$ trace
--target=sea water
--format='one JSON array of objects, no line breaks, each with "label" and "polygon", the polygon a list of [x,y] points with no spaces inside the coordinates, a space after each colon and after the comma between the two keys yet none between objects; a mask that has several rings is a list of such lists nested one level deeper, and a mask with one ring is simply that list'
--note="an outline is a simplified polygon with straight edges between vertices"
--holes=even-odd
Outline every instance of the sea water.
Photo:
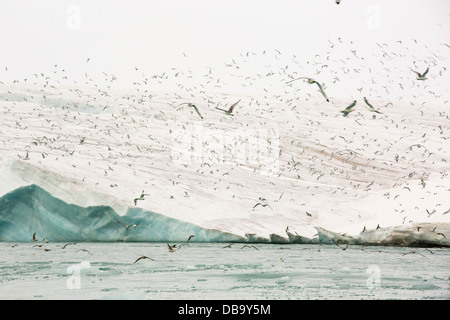
[{"label": "sea water", "polygon": [[[450,250],[446,248],[428,248],[361,246],[311,245],[291,244],[287,245],[234,243],[230,246],[226,243],[175,243],[175,251],[170,252],[166,243],[59,243],[13,243],[1,242],[0,247],[0,299],[205,299],[228,299],[232,300],[261,299],[293,300],[314,299],[450,299]],[[142,255],[153,259],[142,259],[134,263]]]}]

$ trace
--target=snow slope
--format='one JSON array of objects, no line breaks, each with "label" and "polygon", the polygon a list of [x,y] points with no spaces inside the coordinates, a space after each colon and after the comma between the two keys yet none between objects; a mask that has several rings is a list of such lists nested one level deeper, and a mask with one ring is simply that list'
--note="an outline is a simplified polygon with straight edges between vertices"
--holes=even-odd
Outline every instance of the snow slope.
[{"label": "snow slope", "polygon": [[[19,192],[20,188],[33,185],[40,188],[65,205],[75,205],[83,208],[105,206],[119,216],[126,216],[136,208],[151,215],[155,213],[206,230],[217,230],[240,239],[251,241],[300,242],[402,243],[413,244],[421,239],[428,243],[448,245],[450,216],[449,145],[448,93],[444,88],[439,96],[422,83],[417,83],[412,72],[408,81],[413,96],[391,100],[380,96],[380,91],[364,90],[369,100],[382,114],[371,112],[362,99],[364,92],[349,98],[330,95],[330,103],[325,102],[315,86],[300,82],[282,94],[266,92],[252,95],[223,93],[223,88],[180,87],[179,91],[156,91],[139,84],[129,90],[96,85],[64,84],[49,77],[45,83],[12,83],[0,85],[0,175],[0,195]],[[358,102],[354,111],[346,118],[340,113],[355,98]],[[240,99],[232,117],[214,108],[225,108]],[[183,238],[175,232],[166,232],[168,240]],[[149,195],[135,205],[134,200],[143,192]],[[198,114],[186,102],[196,103],[203,119]],[[220,239],[208,236],[205,230],[204,241]],[[439,77],[433,76],[430,83],[439,83]],[[2,215],[10,214],[3,203]],[[9,236],[0,235],[6,241]]]}]

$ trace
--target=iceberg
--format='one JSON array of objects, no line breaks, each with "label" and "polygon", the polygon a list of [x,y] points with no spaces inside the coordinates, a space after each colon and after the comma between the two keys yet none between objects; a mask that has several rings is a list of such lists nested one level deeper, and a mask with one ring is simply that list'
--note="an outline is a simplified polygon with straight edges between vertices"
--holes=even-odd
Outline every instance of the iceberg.
[{"label": "iceberg", "polygon": [[[185,242],[191,234],[195,236],[192,241],[205,242],[227,242],[246,241],[242,237],[214,230],[205,229],[188,222],[184,222],[138,208],[130,208],[124,216],[119,216],[110,206],[102,206],[82,207],[67,203],[53,196],[45,190],[36,185],[31,185],[16,189],[0,198],[0,241],[26,242],[31,240],[33,233],[36,233],[36,239],[42,239],[53,242],[61,242],[72,241],[79,242],[88,241],[92,242],[97,241],[109,242],[114,241],[134,241],[157,242],[165,241],[176,242]],[[138,225],[132,228],[127,228],[117,222],[127,225]]]},{"label": "iceberg", "polygon": [[[450,246],[450,240],[444,235],[450,233],[450,223],[432,224],[428,223],[416,224],[412,227],[397,227],[381,228],[364,232],[355,237],[343,235],[316,226],[318,237],[309,238],[287,232],[287,237],[277,234],[271,234],[269,238],[261,237],[255,234],[246,234],[245,237],[217,230],[203,228],[194,224],[167,217],[163,215],[138,208],[129,208],[124,216],[119,216],[110,206],[97,206],[83,207],[65,202],[53,196],[48,192],[36,185],[30,185],[16,189],[0,198],[0,241],[27,242],[31,240],[34,233],[37,241],[66,242],[70,241],[77,242],[94,242],[98,241],[107,242],[127,241],[134,242],[186,242],[189,236],[194,235],[192,242],[242,242],[287,244],[291,243],[302,244],[339,244],[372,245],[425,246]],[[441,232],[437,233],[436,228]]]}]

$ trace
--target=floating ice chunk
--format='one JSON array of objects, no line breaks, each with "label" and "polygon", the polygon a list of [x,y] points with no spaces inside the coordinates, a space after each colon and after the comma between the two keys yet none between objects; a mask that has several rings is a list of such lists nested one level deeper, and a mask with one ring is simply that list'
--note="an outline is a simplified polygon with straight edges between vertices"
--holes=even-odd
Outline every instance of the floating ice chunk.
[{"label": "floating ice chunk", "polygon": [[[54,197],[36,184],[16,189],[0,198],[0,241],[20,241],[25,242],[31,240],[33,233],[36,233],[36,239],[45,239],[53,242],[72,241],[160,241],[185,242],[190,235],[195,235],[195,241],[212,242],[226,242],[247,241],[244,238],[215,230],[205,229],[193,224],[141,209],[137,208],[129,209],[125,216],[119,216],[111,207],[103,206],[82,207],[70,204]],[[139,226],[132,228],[126,228],[116,221],[123,221],[127,224],[136,224]]]}]

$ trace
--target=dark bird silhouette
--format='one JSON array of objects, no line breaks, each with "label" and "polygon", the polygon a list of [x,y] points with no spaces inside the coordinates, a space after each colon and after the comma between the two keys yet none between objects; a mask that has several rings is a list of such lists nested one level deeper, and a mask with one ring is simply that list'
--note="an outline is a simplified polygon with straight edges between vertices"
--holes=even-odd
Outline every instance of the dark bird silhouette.
[{"label": "dark bird silhouette", "polygon": [[178,249],[174,247],[176,246],[174,245],[172,246],[168,243],[166,243],[168,247],[170,253],[171,252],[174,252]]},{"label": "dark bird silhouette", "polygon": [[86,252],[91,255],[93,255],[86,249],[80,249],[75,252],[77,252],[81,251]]},{"label": "dark bird silhouette", "polygon": [[425,256],[420,253],[413,250],[412,251],[402,254],[403,256],[409,254],[418,254],[422,256],[423,257]]},{"label": "dark bird silhouette", "polygon": [[338,246],[340,245],[336,242],[335,241],[336,246],[337,246],[344,251],[346,250],[349,245],[347,242],[347,245],[344,247]]},{"label": "dark bird silhouette", "polygon": [[148,259],[154,261],[155,261],[155,260],[149,257],[145,256],[142,256],[138,258],[134,263],[134,264],[143,259]]},{"label": "dark bird silhouette", "polygon": [[242,249],[246,247],[249,248],[253,248],[257,250],[260,250],[258,248],[254,246],[250,246],[246,244],[240,248]]},{"label": "dark bird silhouette", "polygon": [[69,245],[74,245],[77,243],[68,243],[66,244],[61,248],[64,249]]},{"label": "dark bird silhouette", "polygon": [[196,236],[194,235],[190,235],[188,238],[187,242],[188,244],[190,240],[194,237]]}]

